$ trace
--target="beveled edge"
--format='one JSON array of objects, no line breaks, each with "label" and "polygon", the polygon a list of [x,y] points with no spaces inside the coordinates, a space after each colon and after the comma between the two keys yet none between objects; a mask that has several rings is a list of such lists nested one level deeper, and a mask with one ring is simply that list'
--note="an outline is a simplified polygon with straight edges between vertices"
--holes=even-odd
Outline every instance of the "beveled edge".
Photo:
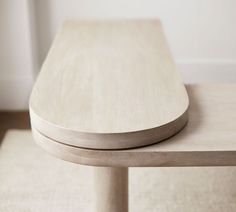
[{"label": "beveled edge", "polygon": [[102,149],[106,150],[117,149],[122,149],[135,148],[157,143],[174,135],[184,128],[188,120],[188,108],[176,119],[168,123],[158,127],[154,128],[137,131],[120,133],[93,133],[81,132],[64,128],[53,124],[42,119],[33,111],[30,106],[30,112],[31,126],[42,134],[51,139],[71,146],[83,148],[94,149]]}]

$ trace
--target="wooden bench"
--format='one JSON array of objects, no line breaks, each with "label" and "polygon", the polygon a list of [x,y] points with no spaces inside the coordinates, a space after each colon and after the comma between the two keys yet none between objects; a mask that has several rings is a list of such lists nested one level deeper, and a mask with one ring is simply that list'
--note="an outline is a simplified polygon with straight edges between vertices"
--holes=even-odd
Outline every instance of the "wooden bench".
[{"label": "wooden bench", "polygon": [[30,103],[30,110],[32,130],[36,142],[50,153],[62,159],[80,164],[94,166],[95,173],[96,209],[101,212],[123,212],[128,211],[128,167],[162,167],[193,166],[236,166],[236,84],[187,85],[185,90],[168,49],[162,29],[159,21],[103,21],[97,22],[85,21],[83,22],[67,22],[58,34],[51,49],[32,92]]}]

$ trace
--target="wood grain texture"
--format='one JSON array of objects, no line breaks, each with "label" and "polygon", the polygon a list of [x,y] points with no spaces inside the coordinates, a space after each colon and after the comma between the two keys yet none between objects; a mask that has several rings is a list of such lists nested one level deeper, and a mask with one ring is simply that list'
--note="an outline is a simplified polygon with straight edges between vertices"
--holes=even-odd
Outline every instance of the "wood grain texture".
[{"label": "wood grain texture", "polygon": [[33,129],[33,134],[37,143],[52,154],[62,159],[81,164],[97,166],[137,167],[174,166],[236,166],[236,84],[213,84],[211,85],[188,85],[187,89],[190,99],[189,118],[188,124],[181,132],[165,141],[157,144],[144,147],[127,150],[106,151],[98,150],[92,150],[77,148],[67,145],[62,144],[54,140],[49,139]]},{"label": "wood grain texture", "polygon": [[93,211],[102,212],[128,212],[128,168],[124,168],[104,167],[95,167],[94,170],[94,177],[95,199],[96,203],[95,206],[95,210]]},{"label": "wood grain texture", "polygon": [[161,24],[157,21],[82,21],[80,22],[66,22],[59,32],[46,59],[33,90],[30,101],[30,112],[32,126],[42,133],[51,138],[67,144],[86,148],[99,149],[120,149],[141,146],[158,142],[178,132],[185,124],[187,120],[187,111],[189,103],[187,94],[167,45]]}]

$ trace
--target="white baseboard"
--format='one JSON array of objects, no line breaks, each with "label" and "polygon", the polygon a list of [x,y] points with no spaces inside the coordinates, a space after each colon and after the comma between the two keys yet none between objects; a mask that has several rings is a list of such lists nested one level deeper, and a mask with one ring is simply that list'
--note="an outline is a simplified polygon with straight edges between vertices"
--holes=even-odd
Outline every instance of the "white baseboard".
[{"label": "white baseboard", "polygon": [[189,83],[187,84],[196,83],[236,83],[236,61],[232,60],[188,60],[184,61],[182,60],[176,61],[176,62],[179,69],[182,75],[182,76],[184,83]]},{"label": "white baseboard", "polygon": [[33,78],[30,76],[25,77],[5,76],[1,76],[0,79],[0,110],[24,110],[28,109],[28,101],[30,93],[32,88],[33,82]]},{"label": "white baseboard", "polygon": [[[177,66],[181,72],[184,83],[190,84],[193,83],[236,83],[236,62],[232,61],[215,61],[211,62],[207,61],[177,61]],[[7,76],[8,77],[0,77],[0,110],[23,110],[28,109],[28,101],[30,93],[32,88],[33,82],[33,78],[29,76],[27,77],[14,77],[16,76],[11,77]]]}]

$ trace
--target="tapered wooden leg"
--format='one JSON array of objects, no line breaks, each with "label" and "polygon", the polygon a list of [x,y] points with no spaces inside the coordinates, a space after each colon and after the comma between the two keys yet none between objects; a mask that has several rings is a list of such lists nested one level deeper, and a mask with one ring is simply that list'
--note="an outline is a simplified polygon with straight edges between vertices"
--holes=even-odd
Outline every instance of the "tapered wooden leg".
[{"label": "tapered wooden leg", "polygon": [[95,167],[94,170],[94,178],[95,196],[96,202],[95,206],[96,208],[95,212],[128,212],[128,168],[123,168],[101,167]]}]

